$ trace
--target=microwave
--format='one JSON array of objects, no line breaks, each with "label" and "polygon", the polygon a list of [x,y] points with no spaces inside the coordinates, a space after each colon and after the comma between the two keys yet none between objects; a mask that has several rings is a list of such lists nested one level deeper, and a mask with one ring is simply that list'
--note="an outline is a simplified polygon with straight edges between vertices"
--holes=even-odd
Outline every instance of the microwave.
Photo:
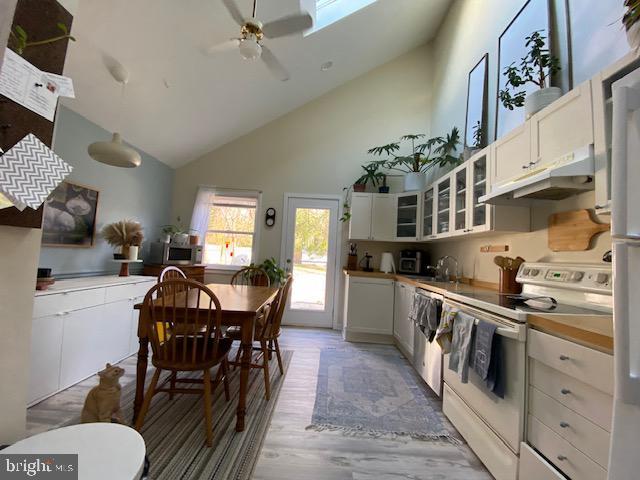
[{"label": "microwave", "polygon": [[199,245],[184,245],[172,243],[156,242],[151,242],[150,247],[149,262],[153,264],[170,265],[183,265],[200,264],[202,261],[202,251],[203,247]]}]

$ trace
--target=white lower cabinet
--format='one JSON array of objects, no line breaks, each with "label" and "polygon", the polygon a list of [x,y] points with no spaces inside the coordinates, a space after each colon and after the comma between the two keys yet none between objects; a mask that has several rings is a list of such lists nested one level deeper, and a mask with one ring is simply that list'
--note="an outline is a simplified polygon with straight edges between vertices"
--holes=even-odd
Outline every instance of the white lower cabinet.
[{"label": "white lower cabinet", "polygon": [[144,295],[156,282],[155,277],[132,276],[127,278],[113,277],[94,277],[59,281],[53,288],[45,292],[37,292],[34,304],[34,317],[32,321],[32,328],[29,375],[28,404],[33,404],[98,372],[108,363],[116,363],[138,350],[137,328],[138,324],[138,312],[133,310],[134,304],[142,302]]},{"label": "white lower cabinet", "polygon": [[413,299],[415,288],[399,281],[395,283],[395,305],[393,323],[393,334],[396,341],[399,345],[405,355],[408,355],[408,360],[411,361],[414,351],[414,328],[413,323],[409,318],[410,311],[412,307]]},{"label": "white lower cabinet", "polygon": [[522,442],[519,466],[519,480],[566,480],[566,478],[556,471],[544,458],[528,445]]},{"label": "white lower cabinet", "polygon": [[63,314],[63,333],[62,352],[60,372],[60,388],[66,388],[91,375],[103,368],[106,361],[104,354],[105,348],[103,335],[106,329],[103,324],[103,306],[101,305],[71,312]]},{"label": "white lower cabinet", "polygon": [[390,279],[370,278],[347,275],[345,289],[345,308],[343,336],[348,341],[366,341],[388,343],[392,343],[394,310],[394,281]]},{"label": "white lower cabinet", "polygon": [[32,326],[31,347],[31,357],[29,379],[28,397],[30,402],[47,396],[56,392],[59,386],[60,367],[63,332],[63,319],[61,315],[54,314],[33,319]]}]

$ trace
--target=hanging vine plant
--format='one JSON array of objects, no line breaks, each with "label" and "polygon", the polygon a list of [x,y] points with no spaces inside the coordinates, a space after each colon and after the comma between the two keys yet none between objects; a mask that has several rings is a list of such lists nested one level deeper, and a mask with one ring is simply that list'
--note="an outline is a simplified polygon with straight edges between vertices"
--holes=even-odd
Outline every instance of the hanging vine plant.
[{"label": "hanging vine plant", "polygon": [[28,48],[45,45],[68,39],[72,41],[76,41],[75,37],[71,36],[66,25],[62,23],[57,23],[57,27],[61,31],[61,35],[56,36],[46,39],[34,41],[30,41],[28,34],[24,28],[19,25],[15,25],[14,27],[10,32],[10,40],[12,49],[19,55],[22,56],[25,50]]}]

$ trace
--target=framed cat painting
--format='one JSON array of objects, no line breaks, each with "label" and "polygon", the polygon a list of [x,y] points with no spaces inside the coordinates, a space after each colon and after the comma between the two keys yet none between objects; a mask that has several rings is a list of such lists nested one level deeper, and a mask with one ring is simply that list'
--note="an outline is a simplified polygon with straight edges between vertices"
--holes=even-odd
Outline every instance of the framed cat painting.
[{"label": "framed cat painting", "polygon": [[96,217],[99,194],[97,190],[84,186],[65,181],[60,184],[45,201],[42,227],[43,233],[42,242],[43,246],[56,247],[92,247],[95,240]]}]

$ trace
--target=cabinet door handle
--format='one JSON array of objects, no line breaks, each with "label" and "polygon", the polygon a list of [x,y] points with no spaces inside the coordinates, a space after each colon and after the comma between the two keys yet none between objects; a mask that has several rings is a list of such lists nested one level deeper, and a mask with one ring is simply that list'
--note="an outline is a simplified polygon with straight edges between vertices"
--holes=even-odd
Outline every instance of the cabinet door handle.
[{"label": "cabinet door handle", "polygon": [[568,428],[570,426],[567,422],[561,421],[559,424],[560,427],[563,428]]},{"label": "cabinet door handle", "polygon": [[562,395],[567,395],[571,393],[571,390],[570,390],[566,388],[562,388],[560,392],[561,392]]},{"label": "cabinet door handle", "polygon": [[558,454],[556,458],[560,461],[564,461],[568,458],[567,457],[561,454],[559,456]]},{"label": "cabinet door handle", "polygon": [[562,353],[559,357],[559,358],[561,361],[565,361],[570,360],[570,357],[567,356],[563,354]]},{"label": "cabinet door handle", "polygon": [[58,316],[64,316],[69,314],[69,312],[67,311],[62,311],[55,314]]}]

